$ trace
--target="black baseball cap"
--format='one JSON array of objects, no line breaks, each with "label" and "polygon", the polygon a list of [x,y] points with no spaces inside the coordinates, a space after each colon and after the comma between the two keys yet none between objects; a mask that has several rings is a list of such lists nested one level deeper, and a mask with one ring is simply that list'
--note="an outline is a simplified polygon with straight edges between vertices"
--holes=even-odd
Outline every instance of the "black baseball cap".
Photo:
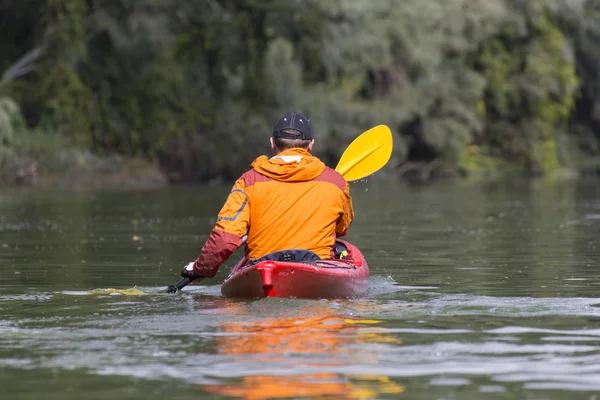
[{"label": "black baseball cap", "polygon": [[273,133],[273,138],[300,139],[297,135],[283,133],[282,131],[288,129],[293,129],[302,132],[301,139],[304,140],[313,140],[314,136],[313,129],[309,118],[303,114],[298,112],[289,112],[282,116],[277,122],[274,128]]}]

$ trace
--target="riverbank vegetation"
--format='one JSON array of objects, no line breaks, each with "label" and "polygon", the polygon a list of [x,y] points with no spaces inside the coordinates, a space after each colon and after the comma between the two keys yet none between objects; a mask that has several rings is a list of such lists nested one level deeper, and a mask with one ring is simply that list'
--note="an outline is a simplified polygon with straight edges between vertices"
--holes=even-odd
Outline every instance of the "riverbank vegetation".
[{"label": "riverbank vegetation", "polygon": [[151,184],[229,181],[245,170],[256,156],[269,151],[267,138],[278,116],[292,109],[311,115],[317,136],[317,154],[332,167],[354,137],[376,124],[388,124],[394,133],[395,151],[386,173],[415,181],[461,176],[487,179],[509,173],[546,177],[600,170],[600,0],[206,0],[6,0],[0,6],[0,167],[3,182],[35,182],[38,175],[70,182],[96,175],[121,185],[141,179]]}]

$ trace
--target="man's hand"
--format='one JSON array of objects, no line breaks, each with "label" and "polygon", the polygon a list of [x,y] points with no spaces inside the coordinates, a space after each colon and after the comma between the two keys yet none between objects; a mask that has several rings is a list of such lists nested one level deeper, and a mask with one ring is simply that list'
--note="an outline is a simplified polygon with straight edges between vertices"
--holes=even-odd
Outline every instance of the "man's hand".
[{"label": "man's hand", "polygon": [[203,278],[203,276],[196,274],[194,270],[194,266],[195,262],[190,262],[182,269],[181,276],[183,277],[187,277],[193,279],[198,279]]}]

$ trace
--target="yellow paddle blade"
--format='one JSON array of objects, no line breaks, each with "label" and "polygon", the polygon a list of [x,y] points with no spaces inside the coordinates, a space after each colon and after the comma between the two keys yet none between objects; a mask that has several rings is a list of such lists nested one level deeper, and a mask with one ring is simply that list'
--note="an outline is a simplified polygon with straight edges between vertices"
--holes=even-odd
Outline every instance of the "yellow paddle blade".
[{"label": "yellow paddle blade", "polygon": [[353,181],[361,179],[373,174],[385,165],[390,159],[393,147],[393,140],[391,131],[389,127],[385,125],[378,125],[365,132],[355,139],[348,147],[343,154],[335,169],[338,172],[348,181]]}]

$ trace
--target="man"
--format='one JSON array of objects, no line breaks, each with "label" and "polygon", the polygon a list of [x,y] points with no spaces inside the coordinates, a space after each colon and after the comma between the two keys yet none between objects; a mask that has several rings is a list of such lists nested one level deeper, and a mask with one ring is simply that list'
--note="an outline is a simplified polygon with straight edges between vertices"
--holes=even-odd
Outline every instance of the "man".
[{"label": "man", "polygon": [[291,112],[282,116],[276,124],[270,142],[276,155],[270,159],[261,155],[251,164],[251,168],[236,181],[198,258],[183,269],[182,276],[194,279],[214,277],[222,263],[243,244],[243,239],[247,234],[246,251],[246,260],[253,260],[273,253],[287,250],[296,251],[302,256],[307,254],[323,259],[334,258],[335,238],[346,234],[354,216],[348,184],[342,176],[311,154],[314,142],[314,135],[310,120],[303,113]]}]

